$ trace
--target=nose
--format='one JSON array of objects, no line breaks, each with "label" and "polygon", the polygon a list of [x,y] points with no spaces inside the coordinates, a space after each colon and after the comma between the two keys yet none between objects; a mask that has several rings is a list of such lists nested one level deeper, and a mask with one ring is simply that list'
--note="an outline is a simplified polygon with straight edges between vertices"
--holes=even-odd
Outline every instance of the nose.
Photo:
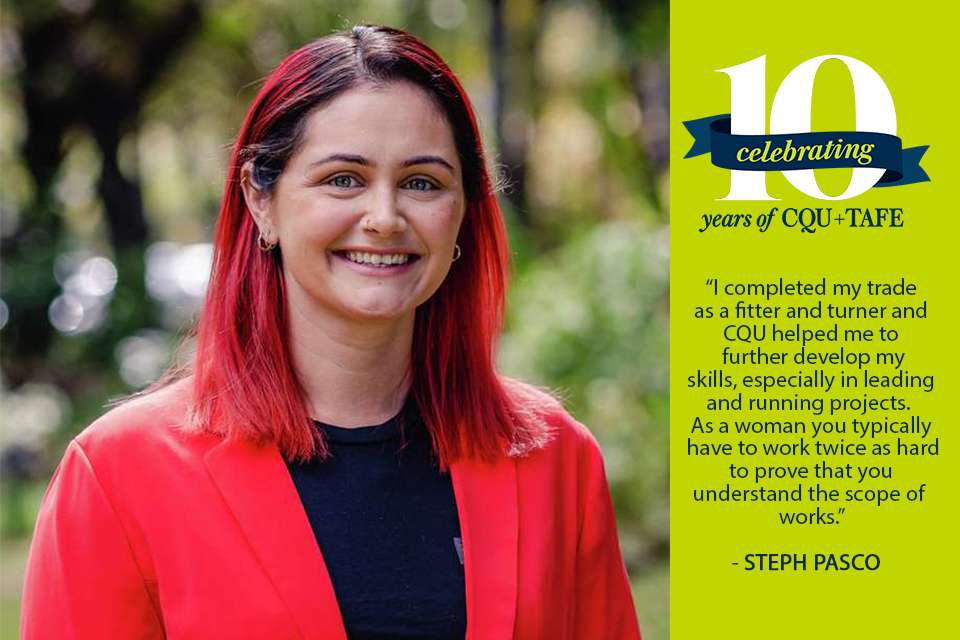
[{"label": "nose", "polygon": [[393,189],[383,188],[372,193],[368,203],[368,207],[361,221],[361,228],[366,232],[377,235],[386,236],[402,233],[407,229],[407,219],[399,207],[397,194]]}]

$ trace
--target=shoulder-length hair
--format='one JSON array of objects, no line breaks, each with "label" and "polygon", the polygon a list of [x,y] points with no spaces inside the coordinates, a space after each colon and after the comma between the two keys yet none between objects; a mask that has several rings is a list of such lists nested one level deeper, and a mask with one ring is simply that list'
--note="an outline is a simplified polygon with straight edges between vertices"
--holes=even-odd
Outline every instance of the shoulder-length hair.
[{"label": "shoulder-length hair", "polygon": [[506,453],[517,455],[539,447],[550,437],[542,413],[550,398],[495,372],[495,341],[502,327],[509,255],[505,228],[485,159],[474,109],[460,83],[439,55],[411,34],[381,26],[359,26],[312,42],[293,52],[271,73],[251,105],[236,139],[214,236],[214,260],[206,300],[196,328],[191,425],[197,428],[260,443],[273,442],[287,459],[303,460],[330,455],[320,431],[313,426],[288,346],[287,307],[279,253],[259,251],[257,229],[244,201],[240,183],[241,166],[252,160],[257,187],[271,189],[300,142],[305,120],[312,110],[360,83],[412,82],[435,100],[451,125],[462,168],[467,207],[457,242],[463,251],[437,292],[417,309],[410,366],[412,396],[431,435],[433,447],[442,468],[463,457],[493,458]]}]

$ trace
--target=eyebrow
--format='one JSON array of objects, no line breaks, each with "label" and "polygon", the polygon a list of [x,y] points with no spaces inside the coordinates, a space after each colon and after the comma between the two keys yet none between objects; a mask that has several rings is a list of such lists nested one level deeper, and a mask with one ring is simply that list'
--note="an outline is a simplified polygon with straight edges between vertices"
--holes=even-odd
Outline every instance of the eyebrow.
[{"label": "eyebrow", "polygon": [[401,166],[406,167],[422,164],[438,164],[445,167],[452,172],[456,172],[454,168],[448,161],[441,157],[434,155],[419,155],[411,158],[403,162]]},{"label": "eyebrow", "polygon": [[[352,154],[335,153],[310,163],[308,166],[311,168],[332,162],[344,162],[356,164],[363,166],[374,166],[375,164],[363,156]],[[444,167],[455,174],[455,170],[451,163],[439,156],[433,155],[418,155],[405,160],[400,166],[404,168],[411,166],[425,164],[436,164]]]}]

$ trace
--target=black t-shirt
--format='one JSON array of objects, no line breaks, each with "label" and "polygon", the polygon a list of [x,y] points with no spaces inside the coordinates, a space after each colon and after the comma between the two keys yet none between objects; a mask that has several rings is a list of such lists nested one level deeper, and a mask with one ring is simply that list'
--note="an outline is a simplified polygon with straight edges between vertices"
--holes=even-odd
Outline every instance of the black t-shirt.
[{"label": "black t-shirt", "polygon": [[350,640],[370,640],[412,638],[428,640],[464,640],[466,627],[466,604],[460,527],[450,475],[439,473],[427,431],[410,400],[399,415],[378,426],[345,428],[316,423],[326,436],[333,458],[303,465],[287,464],[322,552]]}]

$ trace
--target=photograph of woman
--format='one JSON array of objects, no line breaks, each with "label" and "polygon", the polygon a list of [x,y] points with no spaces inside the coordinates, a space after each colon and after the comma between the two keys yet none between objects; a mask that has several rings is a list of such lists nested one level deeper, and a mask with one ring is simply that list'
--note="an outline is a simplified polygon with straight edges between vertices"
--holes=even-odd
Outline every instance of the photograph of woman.
[{"label": "photograph of woman", "polygon": [[270,73],[250,107],[233,146],[213,241],[213,266],[190,360],[144,392],[120,404],[72,439],[42,500],[24,577],[21,638],[522,639],[628,640],[640,636],[600,448],[588,429],[571,417],[552,394],[499,373],[494,360],[504,317],[510,250],[474,110],[457,77],[431,48],[410,33],[381,26],[358,26],[312,41],[290,54]]}]

